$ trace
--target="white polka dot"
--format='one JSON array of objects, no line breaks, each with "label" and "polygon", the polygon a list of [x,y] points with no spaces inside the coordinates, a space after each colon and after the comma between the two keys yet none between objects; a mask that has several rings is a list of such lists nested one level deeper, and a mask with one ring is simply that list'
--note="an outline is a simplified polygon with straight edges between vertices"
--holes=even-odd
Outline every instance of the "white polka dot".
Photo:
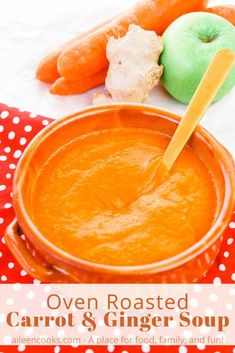
[{"label": "white polka dot", "polygon": [[197,307],[198,305],[198,300],[193,298],[193,299],[190,300],[190,306],[193,307]]},{"label": "white polka dot", "polygon": [[14,267],[14,263],[13,262],[9,262],[8,264],[8,268],[11,269]]},{"label": "white polka dot", "polygon": [[8,298],[6,301],[7,304],[9,305],[13,305],[14,303],[14,299],[12,298]]},{"label": "white polka dot", "polygon": [[176,327],[177,325],[177,324],[175,320],[171,321],[169,321],[169,327]]},{"label": "white polka dot", "polygon": [[51,287],[50,286],[46,286],[44,290],[45,293],[47,293],[51,292]]},{"label": "white polka dot", "polygon": [[12,121],[13,121],[14,124],[19,124],[20,120],[20,118],[18,117],[14,117]]},{"label": "white polka dot", "polygon": [[36,286],[37,285],[41,283],[41,281],[37,279],[34,279],[33,282]]},{"label": "white polka dot", "polygon": [[31,113],[28,115],[32,118],[38,117],[37,116],[37,114],[33,113]]},{"label": "white polka dot", "polygon": [[114,336],[119,336],[121,334],[121,330],[119,328],[115,328],[113,331]]},{"label": "white polka dot", "polygon": [[9,132],[8,137],[9,140],[13,140],[15,137],[15,133],[16,132],[13,131]]},{"label": "white polka dot", "polygon": [[229,238],[227,241],[227,244],[230,245],[233,243],[233,238]]},{"label": "white polka dot", "polygon": [[1,116],[2,119],[4,119],[8,117],[9,116],[9,112],[7,111],[3,111],[0,116]]},{"label": "white polka dot", "polygon": [[204,350],[205,349],[205,345],[203,344],[198,344],[197,347],[199,350]]},{"label": "white polka dot", "polygon": [[16,166],[14,163],[10,163],[9,166],[10,169],[13,170],[17,167]]},{"label": "white polka dot", "polygon": [[0,323],[6,322],[5,321],[6,317],[5,314],[1,313],[0,316]]},{"label": "white polka dot", "polygon": [[6,189],[6,185],[0,185],[0,191],[2,191]]},{"label": "white polka dot", "polygon": [[220,264],[219,266],[219,270],[223,272],[226,271],[226,266],[224,264]]},{"label": "white polka dot", "polygon": [[224,257],[227,258],[229,257],[229,252],[227,251],[224,252]]},{"label": "white polka dot", "polygon": [[146,353],[150,352],[150,346],[146,344],[143,344],[141,350],[142,348],[142,352]]},{"label": "white polka dot", "polygon": [[32,131],[32,126],[31,125],[27,125],[24,127],[24,131],[28,132]]},{"label": "white polka dot", "polygon": [[179,353],[187,353],[188,350],[187,347],[183,346],[180,346],[179,349]]},{"label": "white polka dot", "polygon": [[7,156],[3,155],[0,156],[0,161],[6,161],[7,160]]},{"label": "white polka dot", "polygon": [[21,315],[23,316],[27,314],[27,310],[25,309],[21,309],[20,312]]},{"label": "white polka dot", "polygon": [[25,145],[27,142],[26,138],[22,137],[21,139],[20,137],[20,145]]},{"label": "white polka dot", "polygon": [[4,208],[6,208],[7,209],[12,207],[11,203],[5,203]]},{"label": "white polka dot", "polygon": [[31,300],[32,299],[35,297],[35,293],[33,291],[29,291],[27,294],[27,298]]},{"label": "white polka dot", "polygon": [[194,291],[198,293],[202,291],[202,286],[199,284],[195,284],[194,287]]},{"label": "white polka dot", "polygon": [[111,353],[114,352],[115,348],[113,345],[108,345],[107,350],[107,351]]},{"label": "white polka dot", "polygon": [[1,216],[0,219],[0,224],[4,223],[4,220]]},{"label": "white polka dot", "polygon": [[60,347],[58,346],[57,345],[54,349],[54,353],[59,353],[60,351]]},{"label": "white polka dot", "polygon": [[225,306],[227,310],[230,310],[228,311],[232,310],[233,306],[231,303],[227,303]]},{"label": "white polka dot", "polygon": [[11,173],[7,173],[6,175],[6,179],[10,179],[11,177]]},{"label": "white polka dot", "polygon": [[65,336],[65,331],[61,329],[57,332],[57,337],[61,338]]},{"label": "white polka dot", "polygon": [[1,240],[3,244],[7,244],[6,243],[4,235]]},{"label": "white polka dot", "polygon": [[91,349],[86,349],[85,353],[93,353],[95,352]]},{"label": "white polka dot", "polygon": [[72,342],[71,345],[71,347],[75,348],[79,347],[79,344],[75,342]]},{"label": "white polka dot", "polygon": [[21,289],[21,284],[20,283],[16,283],[14,284],[13,285],[13,290],[17,291]]},{"label": "white polka dot", "polygon": [[230,295],[235,296],[235,289],[234,288],[230,288],[229,293]]},{"label": "white polka dot", "polygon": [[55,316],[59,315],[59,310],[58,309],[55,309],[51,310],[51,315],[55,315]]},{"label": "white polka dot", "polygon": [[33,333],[33,329],[34,328],[31,327],[27,328],[24,332],[26,337],[27,336],[28,337],[32,335]]},{"label": "white polka dot", "polygon": [[12,341],[12,337],[10,336],[5,336],[4,339],[4,343],[8,345],[10,345]]},{"label": "white polka dot", "polygon": [[45,338],[46,340],[47,336],[45,335],[40,335],[38,336],[42,339],[43,338],[44,339]]},{"label": "white polka dot", "polygon": [[231,277],[232,280],[235,281],[235,273],[233,273]]},{"label": "white polka dot", "polygon": [[15,159],[16,158],[19,158],[20,157],[22,153],[21,150],[16,150],[13,155]]},{"label": "white polka dot", "polygon": [[212,295],[211,293],[209,297],[211,301],[217,301],[218,299],[218,295],[214,293],[212,293]]},{"label": "white polka dot", "polygon": [[218,332],[217,337],[223,340],[224,342],[226,339],[226,338],[224,334],[220,333],[219,334]]},{"label": "white polka dot", "polygon": [[214,312],[213,309],[209,308],[206,308],[205,312],[207,316],[213,316]]},{"label": "white polka dot", "polygon": [[103,319],[100,319],[98,322],[98,326],[101,327],[105,327],[105,325]]},{"label": "white polka dot", "polygon": [[231,222],[230,221],[229,226],[231,229],[235,229],[235,222]]},{"label": "white polka dot", "polygon": [[23,345],[19,345],[17,349],[18,349],[19,352],[21,352],[25,350],[25,346]]},{"label": "white polka dot", "polygon": [[0,127],[0,133],[4,131],[4,128],[1,124]]},{"label": "white polka dot", "polygon": [[210,332],[210,327],[208,327],[204,325],[200,328],[200,332],[203,334],[208,334],[206,333]]},{"label": "white polka dot", "polygon": [[84,333],[86,329],[85,328],[84,326],[80,325],[78,327],[78,331],[82,333]]},{"label": "white polka dot", "polygon": [[42,126],[43,125],[45,126],[49,124],[49,121],[47,120],[43,120],[42,122]]},{"label": "white polka dot", "polygon": [[21,276],[26,276],[27,274],[28,273],[24,270],[21,270],[20,273]]},{"label": "white polka dot", "polygon": [[219,277],[215,277],[213,281],[214,284],[216,285],[220,285],[221,283],[221,279]]},{"label": "white polka dot", "polygon": [[10,153],[11,152],[11,148],[8,146],[4,148],[4,150],[6,153]]},{"label": "white polka dot", "polygon": [[0,250],[0,258],[1,258],[3,254],[2,253]]},{"label": "white polka dot", "polygon": [[183,337],[188,339],[192,337],[192,332],[189,330],[185,330],[183,333]]}]

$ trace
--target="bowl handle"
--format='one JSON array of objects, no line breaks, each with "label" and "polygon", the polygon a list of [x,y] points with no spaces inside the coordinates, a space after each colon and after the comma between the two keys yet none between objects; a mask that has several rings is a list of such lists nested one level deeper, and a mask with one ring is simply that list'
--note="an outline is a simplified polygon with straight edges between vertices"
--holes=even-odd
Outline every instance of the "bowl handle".
[{"label": "bowl handle", "polygon": [[5,238],[7,245],[20,264],[32,277],[37,278],[44,282],[57,283],[72,283],[76,282],[69,274],[60,271],[53,267],[52,265],[40,263],[33,255],[28,248],[25,241],[22,239],[21,235],[22,233],[17,221],[16,217],[8,226],[5,232]]}]

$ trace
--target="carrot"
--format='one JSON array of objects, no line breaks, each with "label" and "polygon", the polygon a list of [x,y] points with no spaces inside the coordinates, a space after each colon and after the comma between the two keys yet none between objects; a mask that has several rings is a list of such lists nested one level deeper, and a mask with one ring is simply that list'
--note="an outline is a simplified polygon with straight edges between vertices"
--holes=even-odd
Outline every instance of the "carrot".
[{"label": "carrot", "polygon": [[66,46],[61,46],[61,47],[44,57],[40,62],[36,71],[36,78],[44,82],[49,83],[53,83],[56,79],[60,77],[60,76],[57,69],[57,60],[61,52],[65,47]]},{"label": "carrot", "polygon": [[88,36],[81,38],[74,42],[63,50],[59,56],[57,64],[59,74],[69,80],[77,80],[86,73],[91,76],[107,67],[108,63],[105,52],[107,43],[111,36],[117,37],[125,35],[128,30],[129,25],[132,23],[136,24],[147,30],[153,30],[160,34],[178,17],[186,13],[203,9],[207,5],[207,0],[143,0],[131,9],[121,14],[110,22]]},{"label": "carrot", "polygon": [[224,18],[230,22],[235,26],[235,5],[220,5],[222,6],[217,6],[206,8],[204,11],[212,13],[220,16]]},{"label": "carrot", "polygon": [[56,80],[52,86],[51,85],[50,91],[52,94],[63,95],[68,95],[79,94],[84,92],[90,89],[100,85],[104,83],[106,75],[107,75],[107,71],[106,69],[90,77],[84,77],[80,79],[82,80],[76,81],[69,81],[62,77]]},{"label": "carrot", "polygon": [[72,44],[76,41],[92,33],[112,20],[113,19],[108,19],[110,20],[106,20],[99,24],[94,27],[93,28],[81,33],[75,38],[67,42],[63,45],[61,46],[57,49],[53,51],[42,59],[38,66],[36,73],[36,78],[44,82],[48,83],[52,83],[60,77],[59,73],[57,69],[57,60],[61,52],[68,46]]}]

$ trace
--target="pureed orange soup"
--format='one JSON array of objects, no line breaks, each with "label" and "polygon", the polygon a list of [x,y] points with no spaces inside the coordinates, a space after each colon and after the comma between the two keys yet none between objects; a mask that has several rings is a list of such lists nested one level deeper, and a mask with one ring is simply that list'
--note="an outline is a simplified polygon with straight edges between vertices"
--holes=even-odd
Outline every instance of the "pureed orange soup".
[{"label": "pureed orange soup", "polygon": [[57,150],[38,172],[31,195],[30,211],[32,219],[42,234],[52,243],[66,252],[82,259],[101,264],[127,266],[153,263],[173,256],[192,246],[209,230],[213,222],[216,210],[216,190],[212,175],[202,160],[188,146],[184,149],[171,171],[169,175],[160,173],[161,158],[170,138],[152,130],[137,128],[117,128],[90,133],[79,137]]}]

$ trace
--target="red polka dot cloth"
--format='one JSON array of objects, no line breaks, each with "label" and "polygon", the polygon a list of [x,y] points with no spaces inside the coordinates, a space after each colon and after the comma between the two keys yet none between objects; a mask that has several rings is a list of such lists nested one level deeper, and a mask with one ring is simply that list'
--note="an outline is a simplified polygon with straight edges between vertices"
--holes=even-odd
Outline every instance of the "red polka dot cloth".
[{"label": "red polka dot cloth", "polygon": [[[4,238],[4,232],[6,227],[14,217],[14,212],[12,206],[12,183],[14,171],[18,161],[23,151],[32,138],[44,127],[53,120],[1,104],[0,105],[0,282],[3,283],[38,283],[38,281],[34,280],[21,268],[6,246]],[[139,353],[143,352],[160,353],[194,353],[198,352],[213,353],[235,353],[235,347],[227,346],[214,347],[216,346],[206,347],[202,345],[187,347],[183,346],[177,347],[154,347],[144,346],[132,347],[128,346],[124,347],[102,346],[98,347],[46,346],[42,347],[30,346],[0,346],[0,353],[20,352],[37,353],[41,352],[43,348],[43,353],[69,353],[75,351],[79,353],[104,353],[108,352],[121,353]],[[218,284],[223,283],[235,283],[235,212],[228,228],[227,228],[221,250],[214,264],[209,272],[202,282]]]}]

